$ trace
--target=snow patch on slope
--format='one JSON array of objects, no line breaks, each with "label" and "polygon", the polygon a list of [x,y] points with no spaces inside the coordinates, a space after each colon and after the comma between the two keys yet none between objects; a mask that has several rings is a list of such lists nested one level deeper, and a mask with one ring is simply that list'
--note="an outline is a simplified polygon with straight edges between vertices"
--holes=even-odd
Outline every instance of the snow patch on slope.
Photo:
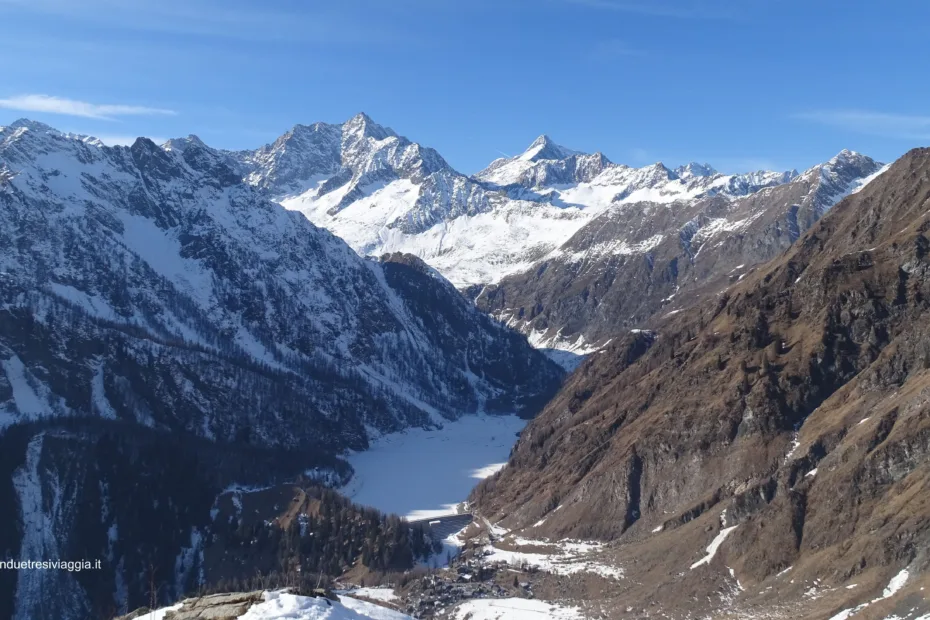
[{"label": "snow patch on slope", "polygon": [[[624,572],[621,568],[609,564],[601,560],[597,555],[605,549],[602,543],[565,540],[556,542],[550,542],[546,540],[535,540],[505,535],[503,539],[488,545],[483,549],[482,562],[487,564],[504,563],[514,567],[529,566],[560,575],[570,575],[580,573],[593,573],[609,579],[618,580],[624,578]],[[528,552],[501,548],[501,546],[530,547],[535,550]]]},{"label": "snow patch on slope", "polygon": [[890,168],[892,164],[886,164],[880,168],[874,173],[864,178],[860,179],[854,183],[853,188],[850,192],[851,195],[859,192],[865,188],[869,184],[883,174]]},{"label": "snow patch on slope", "polygon": [[719,548],[725,540],[738,526],[733,526],[721,529],[717,535],[706,549],[706,553],[705,557],[691,565],[690,569],[693,570],[703,565],[708,564],[711,562]]},{"label": "snow patch on slope", "polygon": [[892,577],[881,596],[852,608],[841,611],[830,618],[829,620],[847,620],[859,612],[873,604],[892,597],[905,586],[910,576],[909,569],[905,568]]},{"label": "snow patch on slope", "polygon": [[579,620],[583,618],[579,608],[561,605],[554,603],[530,599],[511,598],[507,599],[474,599],[466,601],[457,606],[455,610],[455,620],[538,620],[542,618],[548,618],[552,620]]}]

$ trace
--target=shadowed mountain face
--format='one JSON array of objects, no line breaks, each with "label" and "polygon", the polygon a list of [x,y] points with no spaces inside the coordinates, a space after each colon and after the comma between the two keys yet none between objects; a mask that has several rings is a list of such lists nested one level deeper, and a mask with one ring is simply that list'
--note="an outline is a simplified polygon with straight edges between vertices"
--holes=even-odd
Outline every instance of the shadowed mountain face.
[{"label": "shadowed mountain face", "polygon": [[[727,609],[783,611],[771,617],[824,617],[881,595],[881,585],[907,567],[913,575],[930,567],[930,503],[930,337],[930,148],[910,152],[864,189],[839,203],[784,253],[733,282],[717,296],[654,322],[652,331],[627,333],[587,360],[543,412],[523,432],[506,468],[478,487],[473,498],[484,515],[537,536],[602,538],[615,541],[628,573],[616,596],[630,606],[657,600],[669,610],[685,610],[690,601],[714,601],[711,591],[730,590]],[[715,537],[718,559],[701,568],[691,568]],[[806,593],[815,581],[829,596]]]},{"label": "shadowed mountain face", "polygon": [[[179,441],[222,445],[277,477],[312,470],[319,479],[344,482],[349,469],[334,456],[347,449],[366,449],[370,435],[438,424],[477,411],[534,414],[557,388],[563,373],[519,336],[476,310],[451,285],[414,258],[399,256],[379,261],[361,258],[339,238],[269,200],[261,189],[245,183],[231,158],[191,139],[181,148],[161,148],[143,138],[130,147],[106,147],[91,139],[64,135],[46,126],[24,120],[0,131],[0,434],[9,449],[0,480],[6,510],[0,512],[0,528],[6,531],[0,557],[57,558],[78,547],[110,563],[103,587],[117,608],[144,602],[135,568],[158,556],[163,581],[182,591],[193,573],[168,568],[167,553],[189,570],[201,549],[213,496],[249,468],[224,460],[222,450],[198,464],[193,449],[189,485],[178,487],[178,471],[161,459],[146,474],[144,453],[161,440],[166,451],[180,450]],[[88,590],[92,576],[35,571],[10,584],[9,571],[0,576],[0,617],[31,618],[45,591],[67,592],[55,617],[70,618],[107,607]],[[127,524],[141,507],[114,496],[109,504],[103,489],[123,485],[134,476],[145,483],[146,503],[172,527],[135,529]],[[106,467],[97,467],[95,454],[109,444],[118,452]],[[68,452],[81,456],[69,468]],[[70,431],[77,420],[90,426]]]},{"label": "shadowed mountain face", "polygon": [[[329,426],[342,435],[335,447],[365,447],[366,425],[381,432],[440,422],[472,411],[522,411],[519,399],[551,390],[560,373],[523,341],[473,309],[439,276],[421,278],[422,264],[398,274],[403,257],[378,262],[361,258],[339,239],[272,202],[232,173],[222,155],[191,142],[184,150],[164,150],[141,138],[130,148],[106,148],[64,136],[46,127],[24,124],[0,132],[0,165],[14,174],[0,189],[0,204],[5,216],[0,228],[6,250],[0,259],[4,297],[4,394],[3,425],[57,415],[86,415],[127,420],[154,427],[189,432],[212,439],[232,439],[245,427],[259,444],[288,445],[308,440],[328,442],[318,431]],[[431,294],[435,302],[428,311],[415,295]],[[418,289],[404,288],[406,275],[418,278]]]}]

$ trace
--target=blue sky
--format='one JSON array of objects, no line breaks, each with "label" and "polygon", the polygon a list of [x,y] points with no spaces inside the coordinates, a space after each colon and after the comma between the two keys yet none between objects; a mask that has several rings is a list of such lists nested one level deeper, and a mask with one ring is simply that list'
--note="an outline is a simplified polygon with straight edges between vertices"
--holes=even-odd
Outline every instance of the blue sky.
[{"label": "blue sky", "polygon": [[0,125],[23,116],[119,142],[137,134],[163,138],[194,133],[218,148],[251,148],[270,141],[295,123],[340,122],[360,111],[416,141],[436,148],[458,169],[471,174],[502,154],[518,154],[541,132],[570,148],[603,152],[614,161],[636,165],[704,160],[727,172],[761,168],[805,168],[849,147],[889,162],[913,146],[930,145],[930,45],[927,41],[930,4],[924,0],[891,0],[882,3],[830,0],[349,0],[318,2],[289,0],[0,0],[2,79],[0,83]]}]

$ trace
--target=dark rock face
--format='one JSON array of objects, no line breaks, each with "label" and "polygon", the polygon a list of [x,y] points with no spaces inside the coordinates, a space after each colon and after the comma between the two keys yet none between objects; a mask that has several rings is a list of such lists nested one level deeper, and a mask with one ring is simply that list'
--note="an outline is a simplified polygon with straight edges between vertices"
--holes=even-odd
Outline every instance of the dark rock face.
[{"label": "dark rock face", "polygon": [[[927,255],[930,199],[930,149],[912,151],[862,191],[840,202],[782,255],[694,307],[654,321],[655,337],[629,333],[589,358],[539,417],[523,432],[506,469],[478,487],[473,498],[484,515],[544,536],[612,539],[649,574],[651,590],[630,586],[629,599],[656,597],[672,607],[694,596],[703,601],[710,586],[687,567],[704,555],[713,533],[735,526],[717,553],[747,589],[734,599],[752,601],[782,571],[793,565],[792,584],[819,578],[854,602],[871,594],[838,587],[854,576],[883,575],[884,582],[907,566],[913,575],[930,567],[930,506],[916,496],[930,488],[930,351],[930,262]],[[804,602],[799,584],[784,590]],[[655,559],[674,542],[678,554]]]},{"label": "dark rock face", "polygon": [[469,290],[479,308],[545,343],[564,344],[581,341],[590,347],[620,336],[625,329],[648,326],[653,317],[680,310],[695,301],[710,298],[758,265],[779,255],[862,179],[876,172],[881,165],[866,157],[845,151],[829,162],[804,173],[788,183],[777,185],[740,198],[723,195],[668,204],[642,203],[614,206],[589,222],[559,249],[525,272],[504,278],[499,284]]},{"label": "dark rock face", "polygon": [[[15,435],[2,484],[9,509],[0,518],[8,555],[30,559],[64,553],[68,541],[91,540],[98,557],[114,512],[91,515],[99,485],[113,485],[118,472],[96,471],[100,438],[65,440],[81,466],[63,470],[45,457],[67,420],[86,420],[107,428],[95,432],[119,444],[133,428],[248,450],[300,450],[306,457],[290,473],[314,470],[323,481],[343,482],[348,472],[333,454],[367,447],[369,429],[387,432],[432,425],[478,410],[532,415],[557,388],[563,373],[518,336],[487,320],[442,279],[360,257],[338,238],[268,200],[262,191],[241,181],[236,161],[193,140],[165,150],[142,138],[131,147],[108,148],[32,124],[0,129],[0,169],[11,171],[0,188],[0,406],[0,440],[21,426],[30,432]],[[110,598],[138,574],[150,544],[177,558],[199,552],[191,534],[209,514],[209,506],[173,497],[168,470],[148,473],[131,443],[122,472],[146,481],[153,505],[191,506],[164,520],[178,527],[129,530],[135,507],[123,506],[117,535],[127,567],[102,576]],[[55,618],[82,618],[81,610],[105,610],[90,589],[91,572],[64,584],[36,581],[14,584],[4,571],[1,617],[30,618],[44,588],[58,587],[74,609]],[[203,501],[213,502],[224,460],[184,462]],[[118,493],[120,501],[137,495],[126,486]],[[29,539],[32,530],[43,531],[49,539]],[[67,502],[54,491],[60,487],[69,493]],[[445,310],[436,315],[422,300]]]},{"label": "dark rock face", "polygon": [[[498,412],[518,411],[530,417],[540,410],[556,392],[559,384],[554,378],[559,374],[554,365],[540,366],[535,356],[526,355],[525,337],[501,325],[489,317],[475,312],[473,306],[447,281],[441,275],[418,258],[404,254],[394,254],[382,257],[381,262],[387,283],[406,300],[413,314],[419,317],[428,333],[437,335],[434,346],[443,352],[445,363],[470,368],[480,369],[480,378],[491,386],[493,394],[476,404],[483,410]],[[480,332],[493,334],[493,338],[475,338],[471,335]],[[467,392],[469,386],[463,382],[461,389]]]}]

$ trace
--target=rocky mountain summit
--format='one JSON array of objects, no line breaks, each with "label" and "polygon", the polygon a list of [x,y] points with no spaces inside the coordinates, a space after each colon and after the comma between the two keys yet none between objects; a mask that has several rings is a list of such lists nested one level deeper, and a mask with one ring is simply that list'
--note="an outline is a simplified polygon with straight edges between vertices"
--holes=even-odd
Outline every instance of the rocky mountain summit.
[{"label": "rocky mountain summit", "polygon": [[541,135],[520,156],[495,160],[485,169],[475,174],[474,178],[494,186],[502,187],[517,186],[530,189],[558,184],[569,184],[590,181],[613,164],[601,153],[587,154],[571,150],[555,143],[549,136]]},{"label": "rocky mountain summit", "polygon": [[[667,313],[646,330],[629,331],[589,358],[521,436],[505,469],[479,486],[473,497],[484,518],[527,539],[596,538],[610,543],[626,577],[602,599],[615,617],[649,617],[913,618],[926,614],[930,540],[930,397],[930,343],[927,332],[930,292],[930,149],[912,150],[862,190],[842,200],[773,260],[737,277],[718,293],[679,313]],[[844,153],[836,161],[804,175],[813,190],[843,176],[842,168],[853,155]],[[821,203],[806,190],[793,213],[814,218]],[[793,234],[781,219],[787,241]]]},{"label": "rocky mountain summit", "polygon": [[[71,555],[108,558],[108,600],[91,574],[43,572],[0,574],[0,617],[30,618],[50,587],[62,593],[56,618],[80,618],[111,603],[119,608],[144,596],[143,566],[157,557],[163,580],[180,591],[190,583],[213,499],[226,485],[267,483],[277,477],[309,471],[322,481],[343,482],[351,471],[336,456],[345,449],[365,450],[372,435],[440,424],[472,411],[534,414],[557,388],[563,373],[516,334],[476,310],[448,282],[416,258],[397,255],[378,260],[362,258],[337,237],[269,200],[264,190],[245,182],[237,159],[192,138],[160,147],[142,138],[129,147],[110,147],[27,120],[0,129],[0,442],[0,499],[5,517],[0,556],[30,559]],[[143,529],[126,480],[144,479],[159,526]],[[355,134],[363,140],[391,139],[389,135],[362,122]],[[421,165],[436,164],[427,152]]]},{"label": "rocky mountain summit", "polygon": [[[435,150],[415,143],[376,123],[365,114],[359,114],[342,124],[297,125],[272,143],[253,151],[223,153],[248,183],[267,190],[271,196],[305,212],[312,221],[338,217],[342,212],[375,193],[383,193],[390,187],[404,194],[407,199],[403,212],[381,213],[380,226],[406,234],[416,234],[427,230],[438,222],[481,213],[491,208],[488,198],[477,183],[453,170]],[[185,139],[171,140],[166,147],[170,150],[182,150],[200,140],[192,136]],[[361,254],[380,254],[360,245]]]}]

